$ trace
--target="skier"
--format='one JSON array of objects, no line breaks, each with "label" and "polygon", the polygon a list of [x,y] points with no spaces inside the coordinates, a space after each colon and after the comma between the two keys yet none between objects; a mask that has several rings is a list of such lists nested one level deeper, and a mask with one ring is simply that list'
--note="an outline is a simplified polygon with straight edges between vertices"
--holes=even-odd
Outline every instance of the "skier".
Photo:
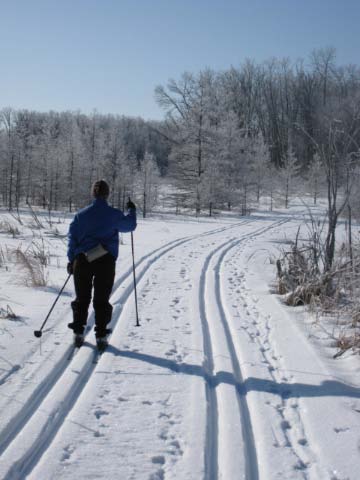
[{"label": "skier", "polygon": [[107,344],[107,335],[112,331],[106,328],[112,317],[112,307],[109,300],[115,278],[115,263],[118,255],[119,237],[119,232],[130,232],[136,228],[136,206],[129,200],[127,204],[128,214],[126,215],[121,211],[108,205],[107,200],[109,193],[109,186],[103,179],[94,183],[92,190],[93,202],[76,214],[69,228],[68,239],[68,261],[67,272],[74,275],[74,281],[76,297],[71,304],[73,312],[73,322],[68,325],[74,332],[74,342],[75,346],[81,346],[84,340],[84,334],[92,292],[94,286],[93,303],[95,314],[95,333],[98,349],[104,349]]}]

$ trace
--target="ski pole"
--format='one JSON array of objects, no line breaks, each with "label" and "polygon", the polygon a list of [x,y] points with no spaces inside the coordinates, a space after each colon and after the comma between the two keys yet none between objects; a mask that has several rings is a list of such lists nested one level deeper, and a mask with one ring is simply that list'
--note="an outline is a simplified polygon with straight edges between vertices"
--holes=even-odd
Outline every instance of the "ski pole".
[{"label": "ski pole", "polygon": [[136,318],[136,326],[138,327],[140,326],[138,314],[138,307],[137,296],[136,281],[135,268],[134,251],[134,247],[133,232],[131,232],[131,240],[132,252],[133,270],[133,274],[134,290],[135,298]]},{"label": "ski pole", "polygon": [[57,302],[63,291],[71,276],[71,274],[70,273],[66,280],[58,295],[53,304],[44,321],[39,330],[35,330],[34,333],[35,337],[40,338],[42,335],[42,331],[47,321]]}]

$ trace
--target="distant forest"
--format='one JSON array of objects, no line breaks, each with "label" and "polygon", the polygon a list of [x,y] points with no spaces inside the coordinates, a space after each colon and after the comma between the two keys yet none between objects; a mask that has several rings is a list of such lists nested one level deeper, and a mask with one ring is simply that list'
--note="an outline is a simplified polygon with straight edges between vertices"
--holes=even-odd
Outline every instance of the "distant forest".
[{"label": "distant forest", "polygon": [[[155,89],[155,98],[164,111],[164,121],[145,121],[140,118],[99,114],[95,111],[90,115],[74,112],[40,112],[3,108],[0,112],[0,204],[11,211],[26,203],[52,210],[66,209],[72,211],[88,203],[91,184],[98,178],[105,178],[111,185],[111,204],[122,208],[129,194],[133,196],[145,214],[165,200],[159,196],[159,183],[168,185],[168,204],[179,210],[187,208],[199,214],[204,211],[211,213],[215,209],[238,209],[243,213],[266,197],[268,205],[281,201],[286,208],[291,196],[303,190],[312,194],[315,204],[320,193],[335,203],[335,213],[351,207],[353,212],[359,212],[360,70],[357,65],[339,66],[336,62],[336,52],[332,47],[314,51],[305,62],[273,59],[260,64],[247,60],[241,66],[218,72],[208,69],[195,73],[187,73]],[[339,195],[344,200],[339,207]]]}]

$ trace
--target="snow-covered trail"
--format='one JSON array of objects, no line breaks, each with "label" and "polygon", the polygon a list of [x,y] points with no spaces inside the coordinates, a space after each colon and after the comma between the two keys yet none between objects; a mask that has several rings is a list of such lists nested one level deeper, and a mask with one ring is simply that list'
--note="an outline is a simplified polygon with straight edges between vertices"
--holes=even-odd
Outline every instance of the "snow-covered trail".
[{"label": "snow-covered trail", "polygon": [[[14,391],[8,388],[6,397],[2,404],[2,409],[9,409],[8,422],[2,429],[0,444],[0,454],[4,451],[43,401],[44,397],[48,394],[69,365],[69,360],[74,352],[74,348],[70,346],[60,352],[60,356],[55,362],[52,356],[52,350],[45,351],[45,358],[43,358],[41,363],[34,362],[35,367],[26,371],[26,384],[14,383]],[[173,248],[191,240],[193,236],[177,239],[164,244],[148,253],[136,262],[138,280],[140,280],[144,274],[149,268],[153,262]],[[132,291],[132,269],[130,266],[127,271],[118,277],[115,282],[113,298],[119,288],[124,289],[121,300],[118,301],[120,308],[125,298],[128,298]],[[49,372],[43,375],[42,381],[33,389],[33,381],[43,369],[43,365],[53,364]],[[223,232],[230,228],[234,225],[213,229],[209,232],[197,234],[195,238],[205,235],[212,235]],[[10,369],[6,376],[2,378],[1,382],[5,383],[8,378],[20,370],[21,365],[17,364]],[[37,349],[32,348],[28,351],[26,356],[21,359],[21,364],[26,364],[26,361],[33,356]],[[21,408],[15,408],[19,405],[13,404],[13,400],[18,397],[22,389],[22,399],[25,405]],[[90,313],[87,332],[91,330],[94,324],[94,316]],[[68,304],[67,313],[63,316],[70,320],[71,311]],[[28,396],[24,395],[24,387],[30,387],[30,392]],[[15,410],[12,415],[12,408]],[[237,222],[241,224],[245,222]],[[52,331],[52,327],[48,330]]]},{"label": "snow-covered trail", "polygon": [[[181,236],[144,255],[137,264],[141,328],[134,327],[131,268],[117,278],[112,299],[114,309],[111,345],[96,363],[92,333],[88,335],[85,346],[70,358],[71,350],[65,347],[36,389],[24,399],[23,407],[14,406],[13,416],[2,430],[0,440],[0,474],[3,479],[46,478],[197,479],[332,479],[355,478],[349,469],[338,474],[334,471],[345,463],[339,457],[331,458],[340,445],[331,446],[322,437],[325,431],[319,427],[333,409],[342,409],[347,414],[346,423],[356,425],[360,390],[341,381],[329,391],[318,392],[306,372],[317,371],[320,381],[325,373],[324,365],[277,299],[270,295],[261,267],[271,249],[271,239],[280,239],[284,228],[295,230],[302,218],[279,216],[248,219],[185,237]],[[326,409],[322,412],[315,400],[327,398]],[[330,425],[325,433],[333,439],[339,434]],[[357,464],[357,447],[355,442],[351,465]],[[304,366],[300,385],[299,364]],[[295,333],[301,337],[294,342]]]},{"label": "snow-covered trail", "polygon": [[[5,453],[2,457],[2,469],[6,472],[7,460],[13,465],[7,474],[8,478],[22,477],[33,468],[56,434],[74,403],[91,376],[95,368],[92,358],[95,354],[94,348],[82,349],[69,365],[72,352],[72,348],[69,347],[35,390],[25,404],[9,421],[2,433],[0,447],[0,451]],[[191,241],[193,237],[173,241],[152,252],[141,259],[137,265],[137,273],[139,282],[151,266],[167,253],[182,244]],[[132,290],[131,269],[116,281],[112,298],[115,306],[114,313],[115,320],[119,316],[122,306],[128,299]],[[210,232],[193,236],[197,238],[205,237],[222,233],[230,228],[234,228],[237,224],[214,229]],[[70,366],[75,362],[76,364],[75,376]],[[93,317],[91,316],[89,322],[89,328],[93,326]],[[247,222],[241,221],[240,225]],[[122,290],[121,295],[118,290]]]},{"label": "snow-covered trail", "polygon": [[226,313],[221,289],[220,272],[225,256],[235,248],[240,248],[247,242],[271,229],[279,226],[287,220],[273,223],[269,226],[261,227],[239,237],[231,239],[223,243],[208,254],[204,262],[200,278],[199,299],[200,318],[202,322],[203,331],[206,379],[208,411],[207,431],[205,451],[205,478],[241,478],[258,479],[257,457],[254,437],[244,388],[240,364],[235,349],[230,324]]}]

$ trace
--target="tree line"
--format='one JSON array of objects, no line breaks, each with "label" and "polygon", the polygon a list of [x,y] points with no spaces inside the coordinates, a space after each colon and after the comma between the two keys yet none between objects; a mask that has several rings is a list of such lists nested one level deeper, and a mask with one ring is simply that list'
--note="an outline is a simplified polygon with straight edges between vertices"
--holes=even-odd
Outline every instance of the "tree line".
[{"label": "tree line", "polygon": [[[334,48],[315,50],[306,61],[292,62],[288,59],[273,59],[259,64],[250,60],[221,72],[206,69],[197,73],[184,73],[181,77],[155,89],[155,98],[164,111],[164,121],[158,122],[120,116],[94,114],[85,115],[78,112],[44,113],[6,108],[0,112],[0,148],[1,202],[11,210],[26,202],[52,209],[67,208],[71,211],[87,203],[91,184],[96,178],[105,177],[111,185],[113,206],[123,207],[127,195],[134,194],[145,213],[157,200],[156,182],[162,176],[170,186],[173,206],[191,208],[198,214],[205,209],[211,213],[214,208],[240,208],[243,213],[266,196],[270,207],[281,197],[284,207],[288,206],[290,197],[302,184],[312,193],[315,204],[320,193],[325,193],[329,203],[329,223],[335,225],[340,214],[347,210],[349,215],[359,212],[358,183],[360,107],[360,68],[354,65],[338,66]],[[329,250],[334,240],[329,237]]]},{"label": "tree line", "polygon": [[[158,86],[156,90],[157,101],[164,109],[166,117],[163,128],[172,145],[169,160],[169,171],[186,198],[193,203],[197,212],[210,204],[246,205],[250,193],[258,201],[260,196],[265,193],[272,198],[274,190],[282,190],[286,208],[296,178],[308,179],[308,187],[313,193],[316,202],[319,187],[326,181],[328,155],[342,156],[335,161],[341,171],[339,181],[344,185],[348,167],[354,170],[356,162],[354,156],[358,152],[359,134],[360,69],[352,65],[344,67],[335,65],[335,49],[327,48],[314,51],[307,62],[275,59],[259,64],[249,60],[238,68],[233,67],[223,72],[215,72],[208,69],[195,74],[185,72],[179,80],[170,80],[166,86]],[[329,144],[329,135],[335,135]]]},{"label": "tree line", "polygon": [[168,152],[169,148],[155,128],[157,122],[146,122],[140,118],[131,118],[123,116],[101,115],[95,111],[92,115],[85,115],[78,112],[56,112],[40,113],[35,111],[21,110],[17,111],[9,107],[0,111],[0,189],[1,203],[11,211],[23,204],[37,205],[49,210],[66,209],[70,211],[85,205],[89,201],[92,182],[99,178],[106,177],[111,185],[111,204],[121,208],[126,202],[128,196],[139,190],[146,195],[151,176],[158,176],[166,174]]}]

